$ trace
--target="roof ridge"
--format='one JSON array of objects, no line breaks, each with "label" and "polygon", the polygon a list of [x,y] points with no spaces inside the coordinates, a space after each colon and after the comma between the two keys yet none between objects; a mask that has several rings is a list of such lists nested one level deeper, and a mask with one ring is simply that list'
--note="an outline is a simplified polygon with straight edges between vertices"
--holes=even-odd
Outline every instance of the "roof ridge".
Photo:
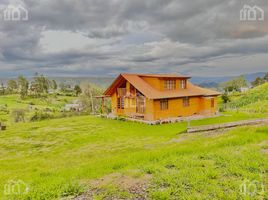
[{"label": "roof ridge", "polygon": [[185,77],[186,78],[190,78],[190,76],[185,75],[178,73],[153,73],[155,74],[151,73],[153,74],[145,73],[123,73],[120,75],[132,75],[141,76],[145,76],[160,77],[176,77],[180,78],[181,76],[181,78]]}]

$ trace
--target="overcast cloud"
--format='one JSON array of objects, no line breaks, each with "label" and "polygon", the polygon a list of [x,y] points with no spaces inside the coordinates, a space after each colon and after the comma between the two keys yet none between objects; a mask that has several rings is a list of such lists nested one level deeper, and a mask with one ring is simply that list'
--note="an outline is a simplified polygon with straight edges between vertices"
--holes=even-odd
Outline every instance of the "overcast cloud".
[{"label": "overcast cloud", "polygon": [[[127,72],[134,73],[173,73],[178,72],[195,76],[214,76],[235,75],[247,73],[268,71],[268,0],[195,0],[191,1],[173,0],[58,0],[1,0],[0,5],[0,76],[17,76],[18,74],[31,75],[37,72],[55,76],[113,76],[119,73]],[[29,21],[5,21],[3,17],[3,10],[9,5],[17,5],[22,4],[29,12]],[[244,4],[259,6],[264,12],[264,21],[240,21],[239,14]]]}]

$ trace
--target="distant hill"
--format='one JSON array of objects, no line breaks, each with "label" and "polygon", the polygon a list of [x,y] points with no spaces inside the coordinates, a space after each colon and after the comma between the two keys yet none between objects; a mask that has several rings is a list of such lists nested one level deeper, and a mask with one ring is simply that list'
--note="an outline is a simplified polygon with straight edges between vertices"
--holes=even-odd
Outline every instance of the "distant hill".
[{"label": "distant hill", "polygon": [[[201,86],[208,87],[214,87],[219,84],[235,78],[239,76],[224,76],[220,77],[192,77],[190,81]],[[259,73],[246,74],[242,74],[246,77],[245,78],[249,83],[253,81],[258,77],[262,77],[268,72],[257,72]]]},{"label": "distant hill", "polygon": [[[82,82],[89,82],[101,87],[105,88],[109,86],[113,81],[116,77],[107,77],[103,76],[97,77],[92,77],[88,76],[90,77],[49,77],[50,79],[54,79],[59,83],[64,83],[72,85],[79,84]],[[223,76],[221,77],[192,77],[190,81],[195,84],[199,85],[203,87],[212,88],[217,88],[220,83],[236,78],[238,76]],[[244,75],[247,81],[250,82],[254,81],[257,77],[262,77],[268,72],[257,72],[259,73],[246,74]],[[0,84],[2,81],[5,85],[7,81],[8,80],[13,78],[0,78]],[[29,77],[27,78],[30,80],[33,78]]]},{"label": "distant hill", "polygon": [[242,110],[253,112],[268,112],[268,83],[266,83],[252,89],[247,92],[242,96],[229,104],[233,107],[239,108]]}]

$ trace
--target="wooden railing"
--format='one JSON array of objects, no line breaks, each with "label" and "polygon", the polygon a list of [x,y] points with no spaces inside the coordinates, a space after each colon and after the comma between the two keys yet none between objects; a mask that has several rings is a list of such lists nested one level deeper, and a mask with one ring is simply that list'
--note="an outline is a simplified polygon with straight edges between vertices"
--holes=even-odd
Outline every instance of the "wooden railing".
[{"label": "wooden railing", "polygon": [[118,97],[122,97],[126,96],[126,88],[117,88],[117,91]]}]

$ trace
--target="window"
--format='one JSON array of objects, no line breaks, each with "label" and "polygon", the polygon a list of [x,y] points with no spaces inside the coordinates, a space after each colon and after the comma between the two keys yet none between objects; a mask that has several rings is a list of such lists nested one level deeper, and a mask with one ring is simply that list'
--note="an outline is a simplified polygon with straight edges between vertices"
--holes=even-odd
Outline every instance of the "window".
[{"label": "window", "polygon": [[184,107],[188,107],[190,105],[189,98],[190,97],[184,97],[183,100],[183,105]]},{"label": "window", "polygon": [[165,80],[164,83],[164,88],[168,90],[172,90],[176,88],[176,81],[174,80]]},{"label": "window", "polygon": [[160,100],[160,110],[167,110],[168,108],[168,100],[164,99],[166,100]]},{"label": "window", "polygon": [[180,80],[180,88],[182,89],[186,89],[186,80]]},{"label": "window", "polygon": [[214,108],[215,106],[215,101],[213,97],[211,100],[211,108]]},{"label": "window", "polygon": [[120,109],[124,109],[124,99],[125,98],[121,97],[117,99],[117,108]]}]

